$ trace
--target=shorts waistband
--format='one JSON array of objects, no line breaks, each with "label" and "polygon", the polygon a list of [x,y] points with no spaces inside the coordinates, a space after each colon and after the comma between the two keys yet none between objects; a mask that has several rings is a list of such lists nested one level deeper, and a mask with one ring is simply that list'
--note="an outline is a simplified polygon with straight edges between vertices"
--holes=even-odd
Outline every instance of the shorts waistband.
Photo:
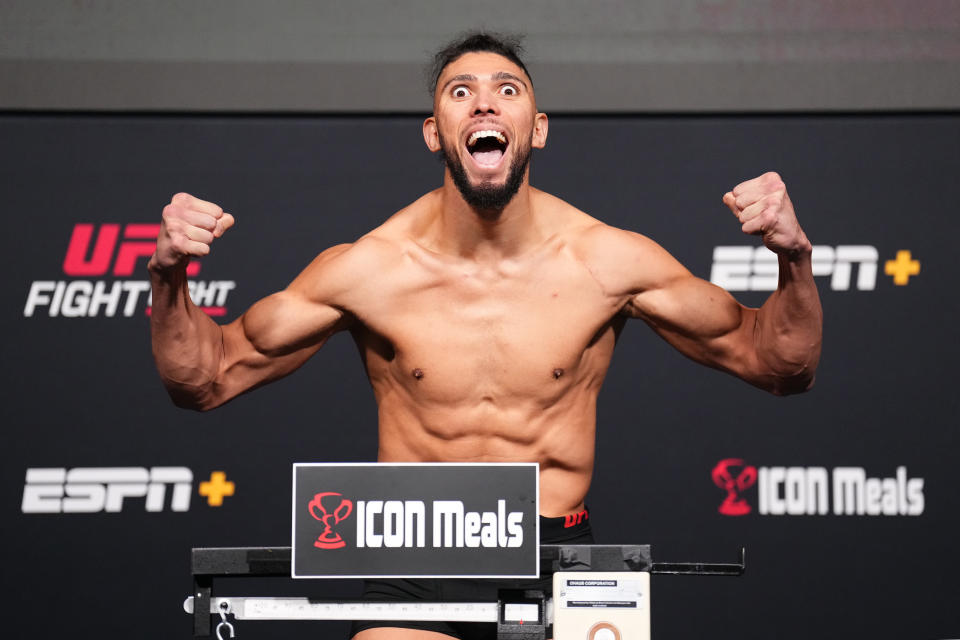
[{"label": "shorts waistband", "polygon": [[592,537],[592,532],[589,521],[589,512],[587,508],[577,513],[559,517],[548,517],[540,516],[539,521],[541,543],[560,543],[572,541],[588,536]]}]

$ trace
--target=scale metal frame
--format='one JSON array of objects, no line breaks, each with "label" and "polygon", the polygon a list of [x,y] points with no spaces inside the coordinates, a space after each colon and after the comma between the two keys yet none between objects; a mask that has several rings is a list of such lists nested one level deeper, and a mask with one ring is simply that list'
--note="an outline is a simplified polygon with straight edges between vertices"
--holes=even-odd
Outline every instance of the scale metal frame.
[{"label": "scale metal frame", "polygon": [[[223,548],[193,548],[191,554],[191,571],[194,586],[193,593],[184,603],[184,609],[193,616],[193,635],[198,638],[211,637],[211,615],[233,614],[237,619],[279,620],[397,620],[396,604],[405,608],[419,620],[497,622],[499,638],[543,638],[552,618],[552,603],[542,592],[519,589],[501,591],[497,603],[480,603],[376,602],[362,599],[327,601],[303,598],[255,597],[228,597],[214,595],[214,579],[224,577],[291,577],[291,547],[227,547]],[[653,563],[650,545],[539,545],[541,574],[551,574],[559,571],[608,572],[645,572],[664,575],[739,576],[745,572],[745,549],[741,547],[738,561],[733,563],[675,562]],[[538,624],[516,623],[517,614],[510,614],[508,607],[527,607],[521,611],[531,612],[535,606]],[[589,565],[566,566],[563,558],[589,557]]]}]

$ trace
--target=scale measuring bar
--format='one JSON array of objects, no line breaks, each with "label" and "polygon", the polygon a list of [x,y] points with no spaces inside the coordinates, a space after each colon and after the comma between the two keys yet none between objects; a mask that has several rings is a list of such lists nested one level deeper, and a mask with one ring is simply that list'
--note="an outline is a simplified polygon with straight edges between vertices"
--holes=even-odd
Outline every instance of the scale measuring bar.
[{"label": "scale measuring bar", "polygon": [[[226,625],[226,615],[233,614],[237,619],[270,620],[411,620],[496,623],[503,637],[518,638],[517,631],[532,631],[535,626],[545,627],[554,621],[555,602],[534,590],[498,594],[498,602],[459,603],[453,602],[385,602],[354,600],[324,601],[301,597],[222,597],[214,594],[214,584],[221,577],[257,576],[289,578],[291,574],[291,547],[231,547],[227,548],[194,548],[191,553],[191,573],[193,577],[193,595],[184,602],[184,610],[193,615],[193,637],[210,637],[212,632],[211,617],[220,614]],[[585,578],[596,571],[647,572],[654,574],[734,576],[745,572],[745,551],[741,549],[738,563],[653,563],[649,545],[540,545],[540,566],[550,571],[581,571]]]},{"label": "scale measuring bar", "polygon": [[[328,602],[312,601],[306,598],[282,597],[217,597],[210,600],[210,614],[226,613],[234,615],[236,619],[257,620],[400,620],[498,623],[499,607],[497,602],[420,602],[416,603],[396,602]],[[539,611],[535,604],[507,603],[504,610],[505,621],[538,621]],[[183,608],[189,614],[194,614],[194,599],[192,595],[184,601]]]}]

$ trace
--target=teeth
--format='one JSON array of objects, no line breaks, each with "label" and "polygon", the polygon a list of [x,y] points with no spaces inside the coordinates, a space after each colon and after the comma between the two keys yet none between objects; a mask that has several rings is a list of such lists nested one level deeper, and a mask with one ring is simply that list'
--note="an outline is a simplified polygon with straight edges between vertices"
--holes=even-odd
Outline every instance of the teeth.
[{"label": "teeth", "polygon": [[486,137],[494,137],[502,144],[506,144],[506,139],[501,132],[493,130],[483,130],[472,133],[468,140],[468,146],[474,146],[478,139]]}]

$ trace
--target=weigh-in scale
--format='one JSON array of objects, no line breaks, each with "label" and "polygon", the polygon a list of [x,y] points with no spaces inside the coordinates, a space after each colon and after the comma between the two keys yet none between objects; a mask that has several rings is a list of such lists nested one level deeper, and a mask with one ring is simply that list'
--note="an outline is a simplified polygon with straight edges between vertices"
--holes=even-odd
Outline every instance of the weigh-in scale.
[{"label": "weigh-in scale", "polygon": [[289,577],[291,573],[291,547],[196,548],[192,552],[193,595],[184,601],[184,609],[194,617],[194,637],[211,637],[211,616],[221,616],[215,632],[220,640],[235,636],[235,630],[228,616],[238,620],[359,620],[480,622],[497,623],[497,640],[544,640],[550,632],[555,640],[648,640],[650,636],[650,578],[651,574],[737,576],[745,571],[745,550],[741,548],[738,563],[654,563],[649,545],[540,545],[540,565],[546,573],[553,573],[553,598],[547,598],[543,592],[519,588],[499,590],[498,602],[381,602],[354,600],[321,601],[290,597],[214,596],[213,579],[226,576]]}]

